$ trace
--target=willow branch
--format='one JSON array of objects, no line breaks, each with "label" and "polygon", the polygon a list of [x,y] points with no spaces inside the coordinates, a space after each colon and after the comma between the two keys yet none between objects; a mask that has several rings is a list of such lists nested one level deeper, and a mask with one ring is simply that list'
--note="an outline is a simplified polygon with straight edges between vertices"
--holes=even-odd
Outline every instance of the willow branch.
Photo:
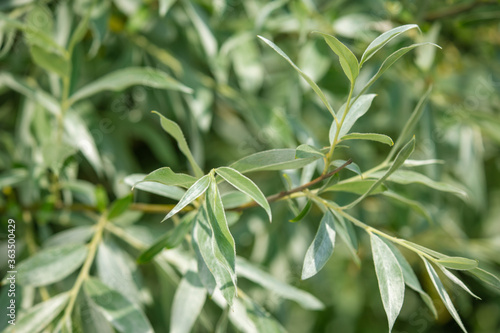
[{"label": "willow branch", "polygon": [[[292,189],[285,191],[266,197],[268,202],[274,202],[289,196],[294,193],[303,191],[328,178],[339,172],[347,166],[352,163],[352,159],[349,159],[342,165],[330,172],[322,175],[311,181],[307,183]],[[254,201],[245,204],[228,210],[242,211],[242,210],[257,206],[258,204]]]}]

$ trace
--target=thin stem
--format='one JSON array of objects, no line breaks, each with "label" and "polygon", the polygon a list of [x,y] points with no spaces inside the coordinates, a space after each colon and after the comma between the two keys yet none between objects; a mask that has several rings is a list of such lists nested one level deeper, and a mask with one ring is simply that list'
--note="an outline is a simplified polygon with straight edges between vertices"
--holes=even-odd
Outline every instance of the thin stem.
[{"label": "thin stem", "polygon": [[346,104],[346,107],[343,113],[340,123],[337,120],[337,118],[335,118],[336,124],[336,133],[333,141],[331,145],[330,149],[325,158],[325,166],[322,174],[326,174],[330,164],[335,148],[338,142],[338,137],[343,124],[345,120],[346,116],[349,111],[351,104],[351,99],[353,94],[354,86],[354,82],[351,82],[350,90]]},{"label": "thin stem", "polygon": [[103,231],[107,222],[107,211],[100,216],[100,217],[97,223],[95,232],[88,246],[89,247],[88,251],[87,256],[73,287],[70,291],[70,298],[67,305],[63,316],[60,322],[63,323],[70,318],[72,312],[79,293],[83,283],[89,276],[90,269],[94,260],[98,247],[102,239]]}]

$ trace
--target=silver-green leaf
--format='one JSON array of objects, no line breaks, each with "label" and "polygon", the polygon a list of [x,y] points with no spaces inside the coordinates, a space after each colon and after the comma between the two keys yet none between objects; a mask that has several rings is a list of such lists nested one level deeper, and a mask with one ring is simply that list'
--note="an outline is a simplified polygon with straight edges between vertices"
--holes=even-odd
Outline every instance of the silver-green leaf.
[{"label": "silver-green leaf", "polygon": [[118,331],[122,333],[153,333],[152,327],[143,311],[136,304],[131,302],[127,298],[117,291],[110,288],[104,284],[99,280],[95,278],[87,278],[84,283],[84,291],[93,303],[104,316],[114,327]]},{"label": "silver-green leaf", "polygon": [[334,223],[334,217],[328,209],[322,218],[315,237],[308,249],[305,256],[301,278],[303,280],[307,279],[317,274],[324,266],[332,254],[334,249],[336,233]]},{"label": "silver-green leaf", "polygon": [[402,271],[397,259],[388,246],[376,235],[372,233],[370,235],[372,248],[373,258],[380,291],[383,304],[389,323],[389,332],[392,331],[393,326],[403,304],[405,285]]},{"label": "silver-green leaf", "polygon": [[421,257],[425,265],[430,278],[432,281],[441,299],[451,315],[465,333],[468,333],[464,326],[457,311],[454,306],[450,297],[444,287],[439,277],[434,269],[431,265],[425,258]]},{"label": "silver-green leaf", "polygon": [[177,213],[189,204],[200,196],[206,191],[210,184],[210,180],[209,175],[205,175],[196,181],[186,192],[180,200],[176,205],[165,217],[162,222],[168,219]]},{"label": "silver-green leaf", "polygon": [[311,87],[319,97],[324,104],[332,115],[335,118],[335,113],[329,102],[324,94],[314,81],[297,66],[278,46],[269,40],[261,36],[257,36],[262,40],[278,53],[281,56],[298,72]]},{"label": "silver-green leaf", "polygon": [[202,309],[206,299],[207,292],[200,280],[197,273],[189,270],[184,275],[177,288],[175,293],[171,311],[170,332],[173,333],[190,333],[192,328]]},{"label": "silver-green leaf", "polygon": [[228,167],[220,167],[215,170],[217,174],[237,189],[251,197],[253,199],[264,209],[268,215],[270,221],[272,221],[272,215],[270,206],[266,198],[262,192],[256,184],[251,180],[236,170],[232,168]]},{"label": "silver-green leaf", "polygon": [[418,28],[418,26],[414,24],[410,24],[406,25],[400,26],[383,33],[371,42],[363,54],[360,61],[360,67],[369,59],[379,50],[391,40],[404,32],[414,28]]},{"label": "silver-green leaf", "polygon": [[69,244],[45,249],[20,263],[17,270],[17,283],[23,286],[42,286],[51,284],[59,281],[68,276],[82,265],[86,257],[88,250],[86,246],[82,244]]},{"label": "silver-green leaf", "polygon": [[97,93],[108,90],[115,91],[120,91],[134,85],[141,85],[161,89],[168,89],[180,91],[186,93],[191,93],[192,89],[180,83],[164,72],[155,68],[141,67],[128,67],[130,68],[121,69],[105,75],[93,82],[77,90],[74,94],[70,96],[69,101],[70,105],[77,101],[91,96]]},{"label": "silver-green leaf", "polygon": [[334,53],[338,55],[342,69],[353,85],[359,73],[359,65],[358,61],[356,57],[349,48],[348,48],[335,37],[324,33],[318,32],[314,32],[321,35],[325,40]]}]

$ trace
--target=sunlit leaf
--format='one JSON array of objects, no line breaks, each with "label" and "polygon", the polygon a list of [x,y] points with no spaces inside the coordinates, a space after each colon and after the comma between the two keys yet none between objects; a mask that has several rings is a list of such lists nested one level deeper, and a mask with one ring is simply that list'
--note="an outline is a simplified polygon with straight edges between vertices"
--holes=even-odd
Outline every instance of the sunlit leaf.
[{"label": "sunlit leaf", "polygon": [[332,254],[334,249],[336,231],[335,233],[334,217],[328,209],[322,218],[315,237],[308,249],[306,253],[303,265],[301,279],[304,280],[316,275],[324,266]]},{"label": "sunlit leaf", "polygon": [[460,279],[448,270],[445,268],[441,266],[439,266],[439,267],[448,278],[457,285],[459,286],[468,293],[472,296],[480,300],[482,299],[480,298],[471,291]]},{"label": "sunlit leaf", "polygon": [[165,185],[174,186],[178,186],[186,188],[190,187],[195,183],[197,179],[192,176],[180,173],[175,173],[168,167],[163,167],[152,172],[145,177],[141,182],[149,181],[152,182],[157,182]]},{"label": "sunlit leaf", "polygon": [[206,204],[209,222],[213,232],[213,250],[216,258],[230,274],[234,285],[236,286],[235,262],[236,254],[234,238],[229,230],[222,202],[215,179],[211,179],[206,196]]},{"label": "sunlit leaf", "polygon": [[[357,181],[353,181],[342,183],[338,183],[330,186],[322,190],[322,192],[336,191],[341,192],[346,192],[353,193],[361,195],[367,192],[375,185],[376,181],[372,180],[361,180]],[[387,187],[383,184],[379,184],[375,189],[371,190],[371,194],[377,194],[386,191]]]},{"label": "sunlit leaf", "polygon": [[256,153],[245,157],[231,164],[230,167],[242,173],[245,173],[259,171],[263,171],[280,170],[301,168],[315,161],[321,157],[317,156],[302,158],[296,158],[296,149],[275,149]]},{"label": "sunlit leaf", "polygon": [[125,177],[124,182],[131,187],[144,191],[152,193],[169,198],[176,200],[180,200],[182,198],[186,191],[176,186],[172,186],[164,185],[160,183],[150,182],[141,182],[146,175],[144,174],[133,174]]},{"label": "sunlit leaf", "polygon": [[295,64],[278,46],[269,40],[261,36],[257,36],[267,44],[273,49],[289,63],[301,76],[311,87],[319,97],[323,103],[327,108],[331,114],[335,117],[335,113],[329,102],[324,94],[314,81],[311,78],[295,65]]},{"label": "sunlit leaf", "polygon": [[[233,305],[233,300],[236,295],[236,286],[233,282],[233,278],[227,268],[222,265],[215,253],[215,239],[209,219],[206,204],[204,204],[197,214],[195,225],[193,231],[193,247],[198,248],[197,255],[201,256],[206,266],[216,281],[217,287],[221,292],[228,305]],[[206,280],[203,285],[207,286]],[[208,281],[208,286],[210,286],[210,282]]]},{"label": "sunlit leaf", "polygon": [[381,77],[383,73],[389,69],[396,61],[408,52],[420,46],[431,45],[440,48],[438,45],[430,43],[420,43],[418,44],[414,44],[407,47],[404,47],[398,50],[393,53],[388,57],[386,59],[382,64],[377,72],[365,85],[361,90],[360,94],[364,93],[375,81]]},{"label": "sunlit leaf", "polygon": [[349,48],[348,48],[335,37],[324,33],[319,32],[315,32],[323,37],[334,53],[338,55],[342,69],[353,85],[359,73],[359,65],[358,61],[356,57]]},{"label": "sunlit leaf", "polygon": [[192,271],[187,271],[177,287],[174,297],[171,313],[170,329],[169,332],[174,333],[188,333],[190,332],[204,305],[206,298],[207,291],[203,286],[197,274]]},{"label": "sunlit leaf", "polygon": [[149,333],[153,333],[153,330],[147,318],[140,308],[136,304],[131,302],[124,296],[118,292],[110,288],[97,279],[95,278],[87,278],[83,284],[85,292],[91,300],[108,321],[110,321],[116,330],[122,333],[136,333],[140,332]]},{"label": "sunlit leaf", "polygon": [[65,307],[70,297],[69,293],[62,293],[36,305],[20,315],[15,321],[15,325],[10,325],[2,332],[7,333],[38,333],[44,330],[62,311]]},{"label": "sunlit leaf", "polygon": [[69,244],[45,249],[28,258],[20,263],[17,268],[17,278],[16,282],[23,286],[42,286],[51,284],[59,281],[68,276],[82,265],[86,257],[88,250],[86,246],[82,244]]},{"label": "sunlit leaf", "polygon": [[270,221],[272,221],[272,216],[271,209],[268,202],[266,198],[262,192],[253,181],[236,170],[232,168],[228,167],[219,167],[214,171],[221,177],[237,189],[244,193],[248,195],[258,203],[261,207],[265,209]]},{"label": "sunlit leaf", "polygon": [[162,222],[168,219],[180,211],[189,204],[200,196],[206,191],[210,184],[210,180],[209,175],[205,175],[196,181],[186,192],[180,200],[176,205],[164,218]]},{"label": "sunlit leaf", "polygon": [[[337,134],[337,126],[336,121],[332,123],[329,134],[330,143],[333,143],[336,137],[341,138],[347,134],[358,119],[366,113],[370,107],[373,100],[376,96],[376,94],[361,95],[350,107],[339,132]],[[343,104],[338,113],[339,120],[343,118],[346,111],[346,104]]]},{"label": "sunlit leaf", "polygon": [[181,129],[178,124],[171,120],[170,120],[159,113],[153,110],[153,113],[157,114],[160,118],[162,128],[176,140],[179,148],[184,155],[185,155],[189,162],[197,178],[203,176],[203,172],[195,160],[190,150],[183,133]]},{"label": "sunlit leaf", "polygon": [[398,316],[403,304],[405,288],[403,274],[400,266],[395,256],[388,246],[376,235],[372,233],[370,235],[371,241],[374,264],[382,300],[389,324],[389,330],[391,332],[395,321]]},{"label": "sunlit leaf", "polygon": [[461,320],[459,315],[454,306],[450,297],[444,287],[439,277],[434,269],[431,265],[425,258],[421,257],[425,264],[428,274],[434,285],[439,295],[445,306],[451,315],[458,324],[463,331],[467,333],[467,331],[464,326]]},{"label": "sunlit leaf", "polygon": [[436,262],[448,268],[458,270],[468,270],[473,269],[478,267],[478,263],[477,260],[473,260],[465,258],[459,257],[446,257],[444,258],[438,259]]},{"label": "sunlit leaf", "polygon": [[174,79],[166,73],[158,69],[146,67],[128,67],[105,75],[91,83],[79,89],[69,97],[69,103],[70,105],[78,101],[89,97],[97,93],[110,90],[113,91],[121,91],[133,85],[140,85],[160,89],[167,89],[180,91],[186,93],[191,93],[192,90]]},{"label": "sunlit leaf", "polygon": [[386,135],[382,134],[374,133],[351,133],[346,135],[345,135],[340,139],[341,141],[346,140],[367,140],[374,141],[386,144],[390,146],[392,146],[394,143],[390,137]]},{"label": "sunlit leaf", "polygon": [[414,24],[410,24],[397,27],[385,32],[372,41],[363,54],[360,61],[360,67],[369,59],[379,50],[390,41],[394,38],[403,33],[409,30],[414,28],[418,28],[418,26]]}]

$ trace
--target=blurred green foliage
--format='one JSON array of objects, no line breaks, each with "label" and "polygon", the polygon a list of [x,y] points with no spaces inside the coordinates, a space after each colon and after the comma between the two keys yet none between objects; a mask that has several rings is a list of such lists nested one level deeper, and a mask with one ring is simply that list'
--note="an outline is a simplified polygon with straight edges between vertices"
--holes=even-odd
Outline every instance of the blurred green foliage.
[{"label": "blurred green foliage", "polygon": [[[400,60],[371,88],[377,95],[369,113],[355,124],[356,132],[377,132],[396,139],[418,101],[430,85],[433,89],[415,133],[416,145],[412,160],[439,159],[442,163],[417,167],[426,176],[463,187],[469,196],[466,203],[456,196],[415,184],[390,184],[395,191],[422,204],[431,216],[432,224],[423,215],[387,196],[370,196],[354,209],[355,215],[371,226],[443,253],[479,259],[481,266],[500,276],[500,5],[495,1],[324,1],[146,0],[86,1],[50,1],[6,0],[0,3],[0,213],[17,221],[17,263],[52,246],[64,244],[74,263],[83,263],[85,244],[91,237],[98,213],[114,202],[115,222],[104,234],[91,275],[99,277],[83,283],[88,295],[105,291],[111,299],[142,309],[156,332],[168,332],[172,304],[180,275],[166,258],[142,266],[134,262],[145,246],[174,228],[180,219],[160,224],[166,209],[156,210],[150,205],[174,205],[177,201],[136,189],[130,207],[130,185],[123,181],[130,174],[145,174],[164,166],[186,174],[193,170],[174,140],[165,134],[153,109],[179,124],[202,171],[227,165],[249,154],[273,148],[295,148],[302,144],[327,147],[331,116],[314,93],[287,63],[257,38],[258,34],[272,40],[323,89],[334,109],[340,108],[350,90],[339,61],[320,37],[309,34],[314,30],[337,36],[359,59],[367,45],[379,34],[401,24],[418,24],[422,31],[412,30],[390,43],[363,66],[365,83],[389,54],[403,46],[426,41],[441,45],[442,50],[424,45]],[[295,217],[285,201],[272,204],[273,224],[269,224],[263,209],[250,209],[237,218],[227,213],[238,255],[267,270],[274,278],[311,293],[327,306],[322,310],[309,310],[242,277],[237,286],[246,293],[256,313],[265,308],[289,332],[386,332],[387,324],[378,289],[367,235],[358,231],[360,266],[356,266],[346,245],[339,241],[331,258],[320,273],[307,281],[300,280],[303,258],[321,220],[321,212],[314,207],[300,223],[287,222]],[[439,317],[436,321],[415,292],[407,290],[402,310],[393,332],[455,332],[459,329],[442,304],[417,256],[404,252],[426,291],[434,299]],[[450,283],[445,283],[468,331],[489,333],[500,330],[500,293],[463,274],[459,275],[481,301],[474,299]],[[339,150],[338,159],[351,159],[364,171],[382,162],[390,150],[384,145],[363,141],[349,141],[350,149]],[[78,271],[56,283],[41,288],[19,287],[18,312],[73,287]],[[207,300],[193,331],[238,331],[227,319],[232,310],[224,310]],[[276,171],[254,173],[252,177],[266,195],[285,190],[288,182],[297,187],[308,172],[287,171],[284,177]],[[101,314],[90,311],[95,327],[87,327],[84,318],[71,317],[85,331],[113,332]],[[95,94],[81,88],[112,73],[116,75]],[[355,195],[334,192],[330,197],[341,206],[352,201]],[[40,31],[56,41],[49,55]],[[2,273],[6,269],[7,237],[2,239]],[[75,306],[79,311],[92,301],[80,295]],[[136,318],[137,332],[149,326],[143,318]],[[53,299],[49,310],[58,307],[63,298]],[[7,301],[6,289],[2,287],[0,303]],[[7,228],[7,218],[2,219],[2,236]]]}]

